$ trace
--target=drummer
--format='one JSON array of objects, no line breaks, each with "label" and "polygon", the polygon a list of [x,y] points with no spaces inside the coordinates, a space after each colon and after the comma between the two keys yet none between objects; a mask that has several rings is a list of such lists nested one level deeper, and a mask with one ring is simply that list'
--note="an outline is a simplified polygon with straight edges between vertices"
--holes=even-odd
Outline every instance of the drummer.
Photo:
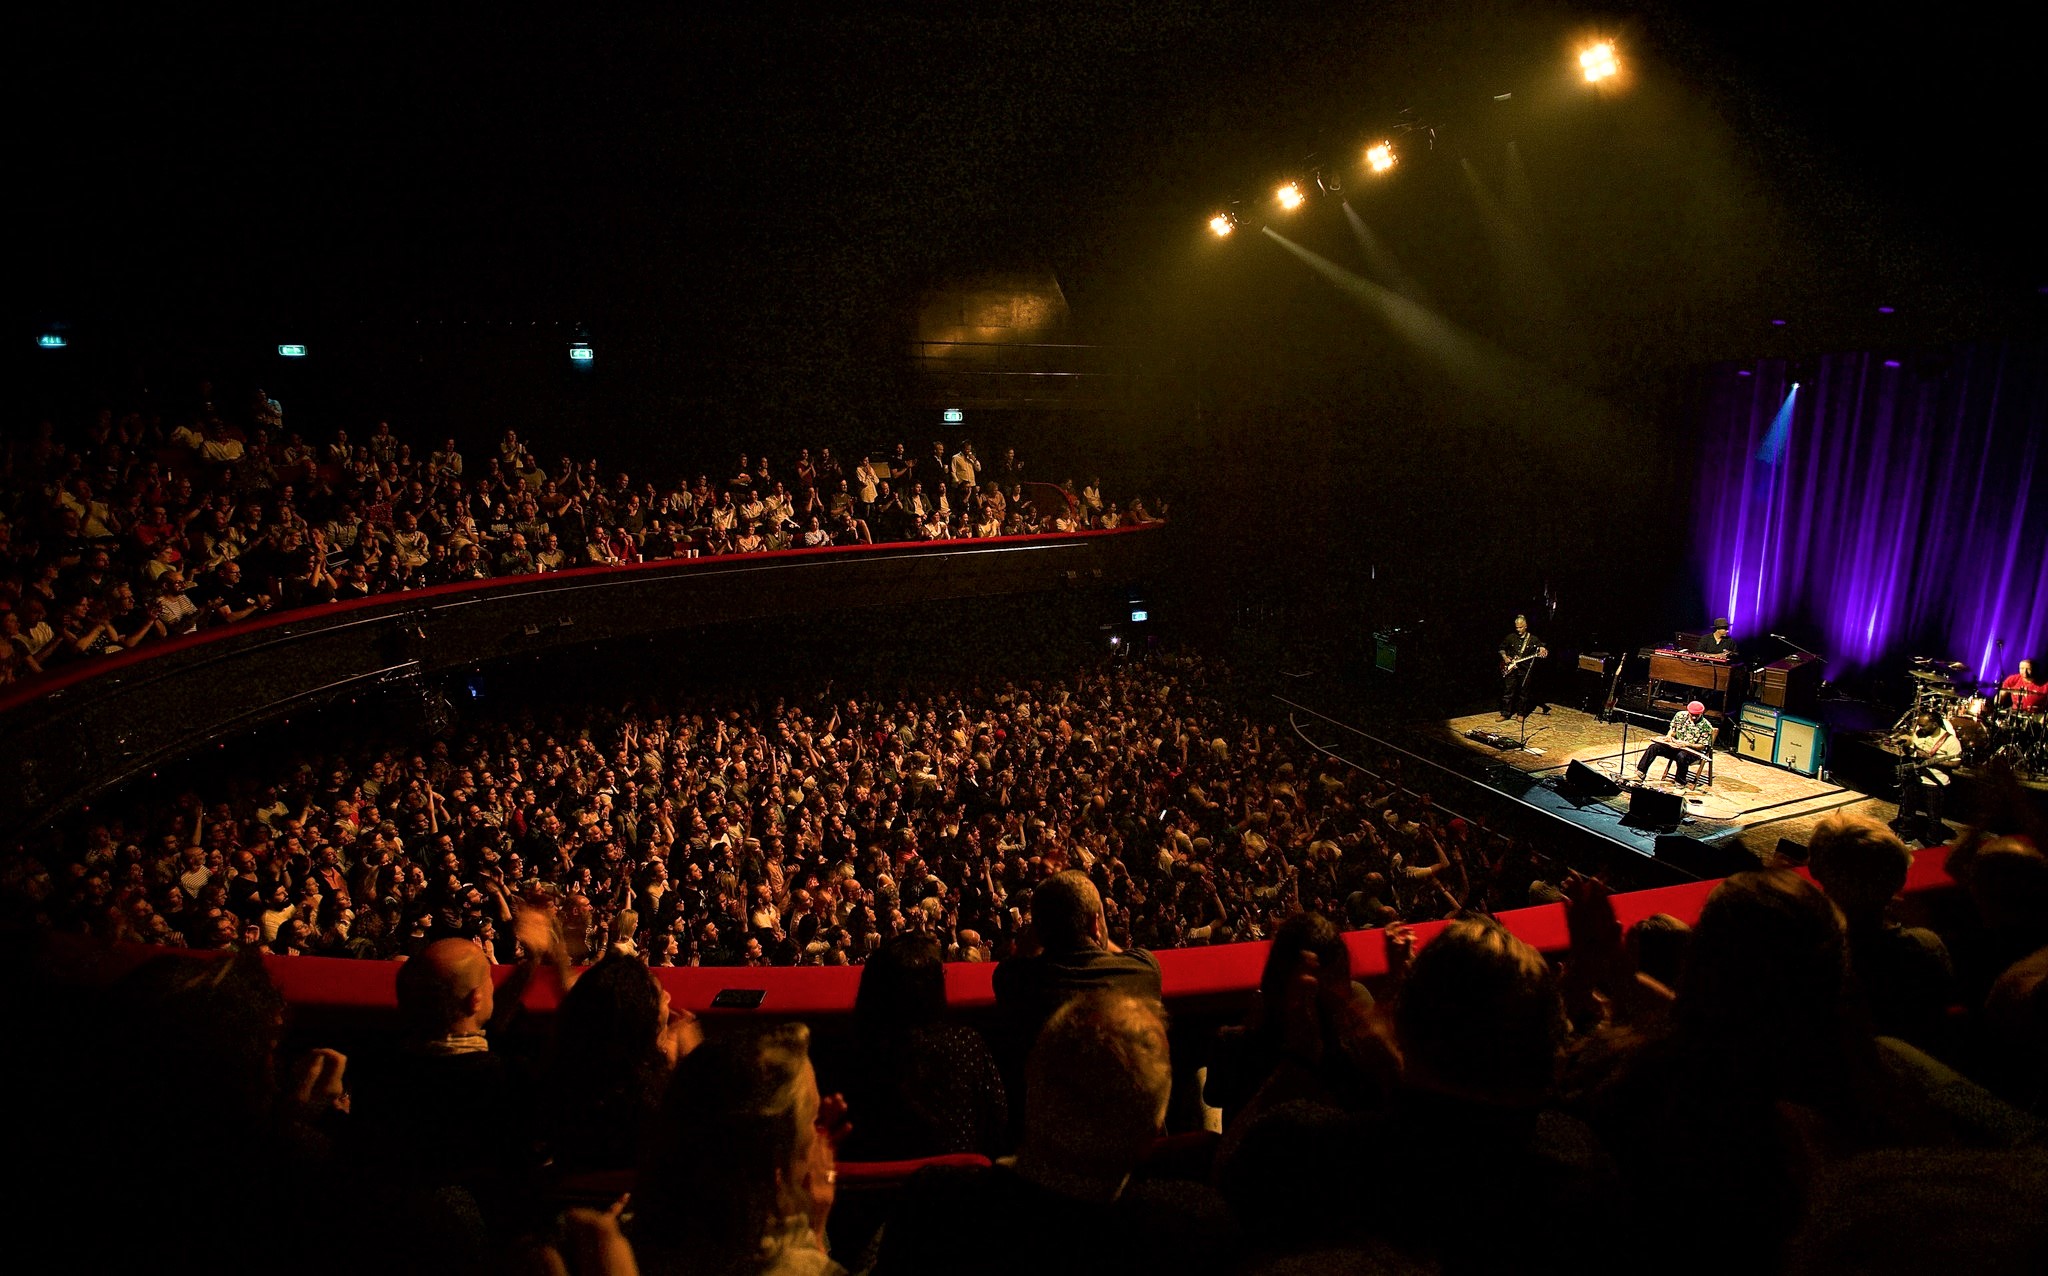
[{"label": "drummer", "polygon": [[2000,705],[2028,713],[2041,713],[2048,710],[2048,683],[2036,682],[2034,678],[2034,663],[2030,660],[2021,660],[2016,673],[2005,678],[2001,684],[1998,699]]}]

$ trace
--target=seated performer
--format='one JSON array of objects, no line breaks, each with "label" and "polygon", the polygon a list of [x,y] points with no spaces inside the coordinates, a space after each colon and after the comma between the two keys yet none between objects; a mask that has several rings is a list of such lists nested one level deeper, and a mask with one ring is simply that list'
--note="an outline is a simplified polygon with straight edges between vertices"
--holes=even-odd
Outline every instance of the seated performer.
[{"label": "seated performer", "polygon": [[1700,640],[1696,648],[1696,654],[1712,656],[1721,656],[1733,660],[1737,654],[1737,646],[1729,635],[1729,621],[1725,618],[1715,618],[1711,636]]},{"label": "seated performer", "polygon": [[1676,761],[1678,782],[1683,785],[1693,762],[1703,760],[1710,752],[1715,731],[1714,724],[1705,717],[1705,705],[1696,699],[1674,716],[1665,736],[1651,743],[1638,762],[1636,770],[1638,781],[1645,779],[1651,763],[1659,758],[1670,758]]},{"label": "seated performer", "polygon": [[2005,678],[2001,684],[1998,698],[2000,705],[2028,713],[2040,713],[2048,710],[2048,683],[2034,681],[2034,663],[2023,659],[2019,663],[2017,672]]},{"label": "seated performer", "polygon": [[1501,717],[1528,716],[1535,663],[1549,653],[1542,640],[1530,630],[1526,616],[1518,614],[1514,619],[1514,630],[1503,639],[1499,646],[1503,683]]}]

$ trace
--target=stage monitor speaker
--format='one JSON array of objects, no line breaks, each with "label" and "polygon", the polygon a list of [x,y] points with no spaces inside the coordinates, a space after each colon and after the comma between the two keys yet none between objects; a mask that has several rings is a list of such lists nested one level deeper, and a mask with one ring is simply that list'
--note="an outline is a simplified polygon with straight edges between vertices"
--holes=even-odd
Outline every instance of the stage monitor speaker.
[{"label": "stage monitor speaker", "polygon": [[1810,777],[1818,774],[1826,762],[1826,729],[1821,724],[1784,714],[1779,720],[1778,741],[1775,759],[1777,765]]},{"label": "stage monitor speaker", "polygon": [[1701,880],[1722,878],[1761,867],[1755,856],[1738,844],[1705,842],[1675,834],[1659,835],[1654,842],[1654,858]]},{"label": "stage monitor speaker", "polygon": [[1582,762],[1575,760],[1569,763],[1566,773],[1560,785],[1560,790],[1571,800],[1584,802],[1620,794],[1621,788],[1613,779]]},{"label": "stage monitor speaker", "polygon": [[1683,818],[1684,797],[1680,794],[1639,787],[1632,795],[1628,812],[1621,823],[1634,828],[1675,828]]}]

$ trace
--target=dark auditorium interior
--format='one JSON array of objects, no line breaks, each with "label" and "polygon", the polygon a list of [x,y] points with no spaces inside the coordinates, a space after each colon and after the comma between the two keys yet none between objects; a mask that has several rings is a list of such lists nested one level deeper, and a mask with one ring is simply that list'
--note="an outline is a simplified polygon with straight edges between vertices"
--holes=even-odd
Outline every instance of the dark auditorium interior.
[{"label": "dark auditorium interior", "polygon": [[931,6],[782,0],[704,9],[45,8],[18,16],[17,251],[0,447],[0,1012],[14,1186],[0,1191],[22,1270],[719,1276],[1457,1276],[1495,1274],[2048,1272],[2048,251],[2034,189],[2047,117],[2024,24],[1985,8],[1437,0]]}]

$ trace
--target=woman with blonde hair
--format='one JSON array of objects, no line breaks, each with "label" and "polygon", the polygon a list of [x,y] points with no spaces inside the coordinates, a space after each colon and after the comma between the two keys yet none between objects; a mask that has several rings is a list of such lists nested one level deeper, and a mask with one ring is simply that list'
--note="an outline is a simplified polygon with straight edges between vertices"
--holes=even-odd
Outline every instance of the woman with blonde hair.
[{"label": "woman with blonde hair", "polygon": [[825,1227],[835,1194],[835,1147],[850,1129],[840,1096],[821,1097],[808,1053],[809,1030],[800,1023],[714,1038],[685,1057],[675,1072],[651,1154],[634,1197],[631,1237],[642,1271],[687,1276],[843,1276],[844,1270],[826,1253]]}]

